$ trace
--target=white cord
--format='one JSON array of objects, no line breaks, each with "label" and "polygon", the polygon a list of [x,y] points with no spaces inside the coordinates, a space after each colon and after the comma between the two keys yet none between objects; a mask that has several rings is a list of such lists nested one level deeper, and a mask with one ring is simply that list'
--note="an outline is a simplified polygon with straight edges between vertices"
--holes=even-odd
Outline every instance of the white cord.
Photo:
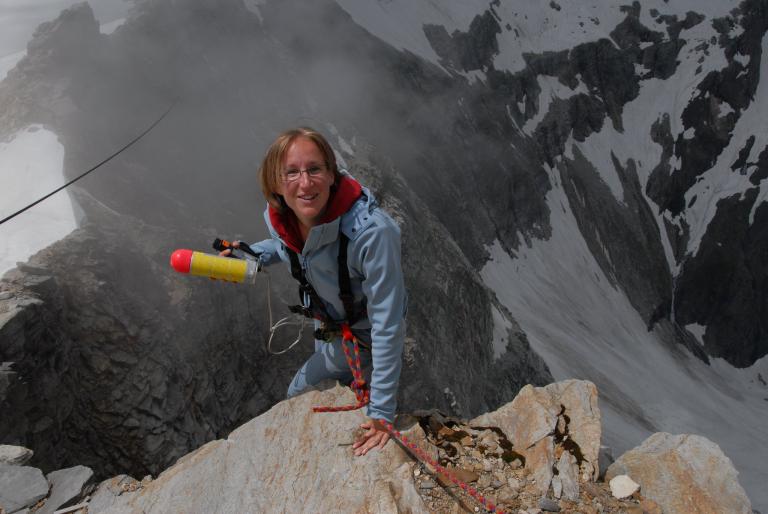
[{"label": "white cord", "polygon": [[[274,355],[280,355],[285,353],[292,349],[297,344],[301,341],[305,325],[305,317],[297,314],[292,314],[281,319],[273,324],[273,319],[271,301],[271,278],[268,272],[264,270],[259,272],[265,274],[267,279],[267,299],[270,330],[270,335],[266,347],[267,353]],[[276,330],[282,326],[298,325],[300,327],[298,335],[295,341],[291,343],[288,347],[280,351],[273,351],[271,347],[272,341]]]}]

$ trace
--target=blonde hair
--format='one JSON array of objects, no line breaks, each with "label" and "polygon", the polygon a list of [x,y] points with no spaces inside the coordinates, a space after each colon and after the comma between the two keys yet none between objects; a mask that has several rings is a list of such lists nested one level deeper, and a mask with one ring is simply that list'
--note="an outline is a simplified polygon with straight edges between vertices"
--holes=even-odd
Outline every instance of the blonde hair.
[{"label": "blonde hair", "polygon": [[315,143],[322,154],[326,165],[334,176],[334,184],[338,184],[341,177],[333,150],[324,136],[314,129],[307,127],[299,127],[282,132],[270,146],[267,151],[258,172],[263,195],[269,204],[280,212],[287,208],[281,195],[276,192],[281,181],[281,173],[284,159],[289,148],[294,141],[301,137],[308,139]]}]

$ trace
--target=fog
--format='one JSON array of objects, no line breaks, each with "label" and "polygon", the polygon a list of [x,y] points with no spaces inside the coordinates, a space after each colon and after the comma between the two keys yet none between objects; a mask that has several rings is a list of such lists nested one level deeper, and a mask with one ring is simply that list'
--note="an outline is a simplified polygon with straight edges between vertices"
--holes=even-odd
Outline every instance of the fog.
[{"label": "fog", "polygon": [[[0,58],[24,49],[38,25],[55,18],[61,10],[80,2],[76,0],[0,0]],[[96,17],[102,24],[107,23],[126,16],[131,6],[130,0],[98,0],[90,3]]]}]

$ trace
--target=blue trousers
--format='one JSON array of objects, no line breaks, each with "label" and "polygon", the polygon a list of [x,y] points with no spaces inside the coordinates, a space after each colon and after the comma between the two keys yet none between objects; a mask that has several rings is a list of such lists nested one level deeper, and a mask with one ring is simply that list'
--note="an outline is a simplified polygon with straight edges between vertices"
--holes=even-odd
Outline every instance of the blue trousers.
[{"label": "blue trousers", "polygon": [[[290,398],[313,388],[323,380],[332,379],[347,385],[354,379],[346,359],[342,344],[341,338],[336,338],[330,342],[315,340],[315,353],[302,365],[293,378],[288,388],[287,397]],[[369,381],[372,360],[370,350],[360,345],[360,359],[366,381]],[[350,351],[354,360],[354,354],[351,343],[347,343]]]}]

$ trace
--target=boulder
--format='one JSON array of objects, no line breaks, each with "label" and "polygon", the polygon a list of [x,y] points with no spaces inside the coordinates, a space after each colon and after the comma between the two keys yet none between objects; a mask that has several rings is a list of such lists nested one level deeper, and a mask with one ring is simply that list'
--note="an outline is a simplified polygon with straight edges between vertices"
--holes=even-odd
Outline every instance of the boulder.
[{"label": "boulder", "polygon": [[34,453],[32,450],[20,446],[4,445],[0,445],[0,463],[18,465],[24,465],[31,459]]},{"label": "boulder", "polygon": [[[389,442],[382,451],[375,450],[362,457],[354,457],[351,447],[357,428],[366,419],[362,411],[331,413],[313,413],[311,407],[317,405],[343,405],[354,403],[354,396],[348,388],[336,387],[326,391],[313,391],[279,403],[270,410],[233,431],[227,439],[212,441],[185,457],[140,489],[109,498],[113,504],[102,511],[89,508],[89,514],[107,514],[184,512],[188,514],[218,512],[278,512],[287,511],[328,512],[427,513],[426,509],[413,484],[411,459],[395,442]],[[407,433],[409,439],[417,441],[424,435],[419,426],[415,424]]]},{"label": "boulder", "polygon": [[560,445],[575,457],[581,480],[596,480],[599,470],[598,460],[601,432],[601,418],[597,400],[597,389],[592,382],[580,380],[567,380],[542,387],[525,386],[511,403],[505,405],[493,412],[482,415],[471,421],[472,426],[498,426],[512,443],[515,450],[526,458],[525,467],[529,469],[536,481],[540,494],[546,494],[550,486],[556,461],[555,446]]},{"label": "boulder", "polygon": [[85,466],[79,465],[73,467],[59,470],[49,473],[46,477],[50,486],[51,492],[44,505],[35,514],[52,514],[61,507],[66,505],[72,500],[80,496],[84,486],[90,481],[93,475],[93,471]]},{"label": "boulder", "polygon": [[48,483],[40,470],[36,468],[25,466],[19,466],[0,463],[0,512],[14,513],[17,511],[33,505],[48,494]]},{"label": "boulder", "polygon": [[738,480],[738,472],[716,444],[703,437],[695,435],[673,435],[666,433],[654,433],[639,446],[622,455],[607,470],[606,481],[620,475],[628,475],[640,485],[642,495],[655,501],[665,514],[688,514],[692,512],[717,514],[725,512],[737,514],[752,514],[751,504]]},{"label": "boulder", "polygon": [[612,495],[618,499],[623,499],[629,497],[640,489],[640,486],[627,475],[619,475],[612,478],[609,483]]}]

